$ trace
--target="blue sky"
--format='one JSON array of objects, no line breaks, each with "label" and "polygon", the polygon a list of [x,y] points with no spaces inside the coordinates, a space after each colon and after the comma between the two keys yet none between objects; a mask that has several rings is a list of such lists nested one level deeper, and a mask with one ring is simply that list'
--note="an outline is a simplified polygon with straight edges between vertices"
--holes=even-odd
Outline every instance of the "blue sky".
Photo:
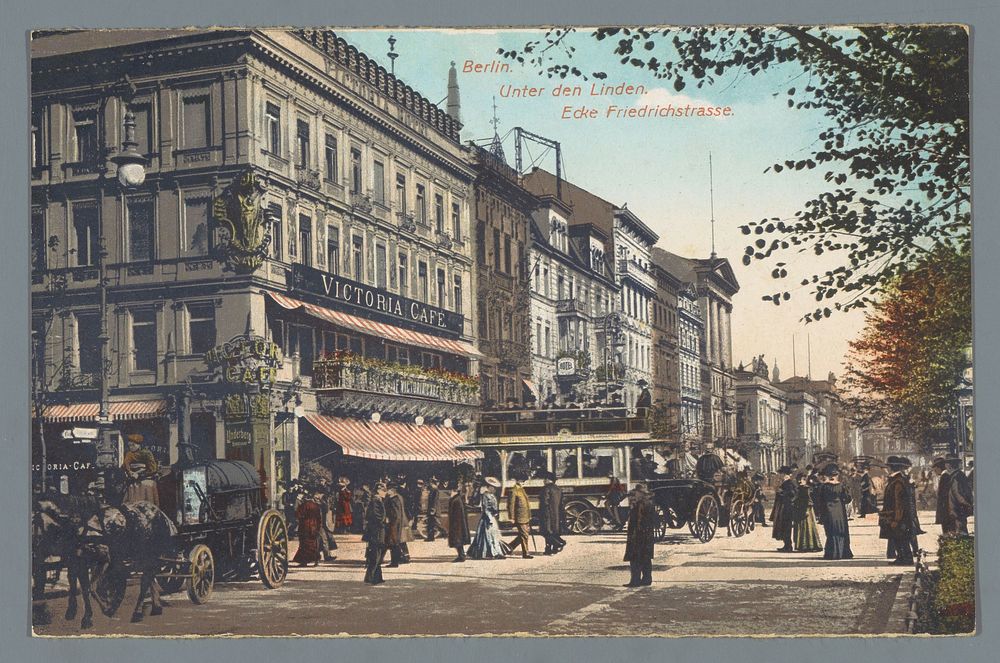
[{"label": "blue sky", "polygon": [[[818,171],[763,172],[772,163],[805,157],[826,122],[819,112],[788,109],[786,89],[805,85],[801,69],[793,62],[756,77],[728,73],[713,85],[699,89],[690,85],[678,94],[670,82],[657,80],[648,73],[619,63],[609,42],[596,42],[584,31],[576,36],[574,62],[587,62],[582,71],[607,71],[606,82],[644,85],[646,96],[592,97],[586,94],[589,83],[580,81],[586,96],[568,99],[549,94],[556,81],[539,75],[533,67],[514,64],[510,73],[462,73],[466,59],[485,64],[498,59],[497,48],[520,48],[528,40],[541,38],[542,31],[508,30],[340,30],[344,38],[387,66],[388,34],[396,36],[396,75],[435,102],[445,99],[449,64],[458,63],[464,140],[492,137],[492,104],[495,96],[502,137],[515,125],[561,142],[566,178],[619,205],[625,204],[660,235],[660,247],[689,257],[707,257],[711,249],[708,153],[713,153],[717,253],[730,259],[742,287],[734,302],[733,325],[734,358],[738,363],[763,353],[771,364],[776,358],[784,378],[792,374],[792,334],[796,335],[796,368],[805,376],[809,344],[813,377],[825,377],[828,371],[841,372],[841,358],[863,322],[862,314],[842,315],[806,326],[798,320],[815,306],[807,288],[796,287],[800,280],[831,264],[811,254],[788,253],[777,259],[788,262],[788,283],[771,279],[772,262],[742,265],[746,237],[737,230],[740,224],[768,217],[789,218],[815,193],[829,188]],[[702,104],[733,107],[731,118],[681,118],[561,120],[564,105],[585,105],[603,110],[607,105],[640,106],[645,103]],[[545,95],[533,98],[501,98],[499,88],[507,84],[545,86]],[[760,298],[779,290],[779,286],[792,288],[792,300],[778,307]],[[513,161],[513,144],[509,135],[504,144],[509,160]],[[550,170],[555,166],[551,154],[537,164]],[[543,150],[532,146],[531,157],[539,157]]]}]

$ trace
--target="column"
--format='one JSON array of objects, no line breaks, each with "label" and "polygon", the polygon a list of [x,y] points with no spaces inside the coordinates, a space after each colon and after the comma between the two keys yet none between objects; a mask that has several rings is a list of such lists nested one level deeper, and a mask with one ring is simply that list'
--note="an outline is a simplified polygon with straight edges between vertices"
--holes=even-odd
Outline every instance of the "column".
[{"label": "column", "polygon": [[710,305],[710,301],[707,294],[699,298],[699,303],[704,323],[703,333],[705,342],[704,347],[705,358],[710,364],[714,358],[712,351],[712,344],[711,340],[713,331],[712,319]]}]

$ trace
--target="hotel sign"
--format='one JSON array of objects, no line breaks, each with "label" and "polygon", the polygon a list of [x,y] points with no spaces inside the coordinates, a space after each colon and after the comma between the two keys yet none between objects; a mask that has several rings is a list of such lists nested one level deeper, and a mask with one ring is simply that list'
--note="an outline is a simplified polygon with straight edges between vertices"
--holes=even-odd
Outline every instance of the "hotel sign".
[{"label": "hotel sign", "polygon": [[375,318],[390,323],[404,322],[411,326],[415,325],[431,333],[449,332],[458,335],[463,332],[464,316],[439,308],[333,274],[299,264],[293,264],[290,286],[294,289],[321,296],[342,308],[347,307],[363,313],[370,318],[372,313],[376,314]]}]

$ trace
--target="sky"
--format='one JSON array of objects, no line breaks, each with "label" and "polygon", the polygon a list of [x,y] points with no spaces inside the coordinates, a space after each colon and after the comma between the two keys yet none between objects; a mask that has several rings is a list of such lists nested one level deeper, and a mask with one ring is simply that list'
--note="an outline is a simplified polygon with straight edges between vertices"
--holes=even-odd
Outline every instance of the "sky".
[{"label": "sky", "polygon": [[[790,218],[814,195],[829,188],[818,170],[763,172],[774,163],[807,157],[827,121],[819,112],[788,108],[786,89],[806,83],[801,68],[793,62],[756,77],[731,73],[700,89],[690,85],[678,94],[670,81],[657,80],[649,73],[619,63],[610,41],[596,42],[585,30],[574,36],[574,59],[584,71],[606,71],[606,84],[644,85],[644,95],[589,96],[590,81],[571,81],[583,87],[584,96],[569,98],[550,94],[559,81],[541,76],[536,68],[501,59],[496,49],[520,48],[529,40],[542,38],[543,31],[513,30],[397,30],[338,30],[343,37],[388,68],[388,35],[396,36],[395,75],[444,109],[449,63],[456,62],[461,97],[462,141],[491,138],[494,103],[508,161],[513,162],[514,149],[511,129],[516,126],[560,142],[566,179],[618,205],[626,205],[660,236],[657,246],[687,257],[708,257],[712,249],[712,200],[714,204],[716,253],[730,261],[742,289],[733,299],[732,329],[734,363],[748,363],[762,353],[770,366],[777,362],[783,379],[794,374],[825,378],[828,372],[842,373],[842,358],[863,324],[863,313],[840,314],[806,325],[800,317],[815,308],[809,288],[798,286],[801,280],[834,264],[811,253],[787,252],[771,260],[741,264],[747,240],[738,225],[767,218]],[[728,117],[604,118],[607,105],[623,108],[670,103],[731,107]],[[526,160],[553,171],[554,155],[534,145],[524,151]],[[468,60],[487,66],[493,61],[511,63],[511,72],[463,72]],[[515,98],[501,95],[506,85],[545,87],[540,96]],[[566,105],[599,110],[598,119],[562,119]],[[760,298],[789,288],[793,298],[777,306]],[[786,261],[789,278],[777,282],[770,275],[776,260]],[[709,153],[712,160],[712,184],[710,188]]]}]

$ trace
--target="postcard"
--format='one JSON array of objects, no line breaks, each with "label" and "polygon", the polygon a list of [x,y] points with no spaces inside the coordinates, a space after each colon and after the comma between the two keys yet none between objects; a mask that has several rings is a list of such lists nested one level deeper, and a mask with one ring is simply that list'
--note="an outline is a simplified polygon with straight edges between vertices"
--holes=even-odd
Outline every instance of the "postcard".
[{"label": "postcard", "polygon": [[36,637],[291,636],[956,636],[976,631],[969,35],[966,25],[440,28],[214,28],[33,31],[30,35],[32,590],[28,610]]}]

